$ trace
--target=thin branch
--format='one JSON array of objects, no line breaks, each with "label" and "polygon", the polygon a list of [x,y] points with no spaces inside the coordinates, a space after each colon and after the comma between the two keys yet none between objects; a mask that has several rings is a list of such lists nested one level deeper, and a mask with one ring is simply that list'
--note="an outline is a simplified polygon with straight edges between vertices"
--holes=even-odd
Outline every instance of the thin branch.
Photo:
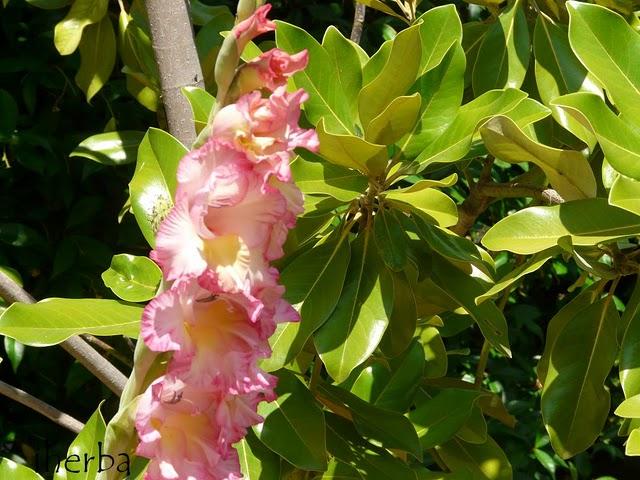
[{"label": "thin branch", "polygon": [[165,109],[169,132],[190,149],[196,138],[195,126],[192,120],[192,111],[189,103],[180,90],[186,86],[194,86],[204,88],[203,75],[195,45],[193,30],[189,13],[189,4],[187,0],[146,0],[145,4],[148,16],[153,48],[159,72],[163,104]]},{"label": "thin branch", "polygon": [[61,426],[77,434],[82,430],[84,424],[71,416],[60,411],[48,404],[22,390],[12,386],[0,380],[0,394],[5,396],[41,414]]},{"label": "thin branch", "polygon": [[[64,341],[60,345],[111,390],[117,395],[121,395],[127,378],[115,367],[88,344],[78,336],[74,336]],[[9,277],[0,271],[0,296],[9,304],[17,302],[31,304],[35,303],[34,298],[30,295]]]},{"label": "thin branch", "polygon": [[547,205],[563,203],[564,200],[555,189],[537,187],[537,186],[522,184],[516,182],[510,183],[491,183],[478,186],[481,194],[485,196],[497,198],[513,198],[528,197],[533,198]]},{"label": "thin branch", "polygon": [[99,349],[103,351],[107,357],[110,356],[116,359],[125,365],[129,367],[133,367],[133,362],[127,357],[120,352],[115,348],[109,344],[102,340],[92,335],[88,334],[85,334],[81,336],[88,343]]},{"label": "thin branch", "polygon": [[361,38],[363,30],[366,13],[366,6],[356,1],[355,4],[355,8],[354,19],[351,33],[350,38],[354,43],[360,43]]}]

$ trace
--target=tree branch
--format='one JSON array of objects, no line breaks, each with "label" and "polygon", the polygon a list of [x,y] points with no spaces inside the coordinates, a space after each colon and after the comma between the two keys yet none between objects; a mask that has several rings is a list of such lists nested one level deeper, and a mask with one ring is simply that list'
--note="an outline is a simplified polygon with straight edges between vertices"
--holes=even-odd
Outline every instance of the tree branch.
[{"label": "tree branch", "polygon": [[61,426],[77,434],[82,430],[84,424],[71,416],[60,411],[48,404],[22,390],[12,386],[0,380],[0,394],[5,396],[41,414]]},{"label": "tree branch", "polygon": [[354,19],[351,33],[350,38],[354,43],[360,43],[361,38],[363,30],[366,12],[366,6],[356,1],[355,4],[355,8]]},{"label": "tree branch", "polygon": [[[119,396],[121,395],[127,378],[114,366],[83,340],[78,336],[74,336],[59,344],[112,391]],[[9,304],[17,302],[31,304],[35,303],[34,298],[30,295],[4,273],[0,271],[0,296]]]},{"label": "tree branch", "polygon": [[188,148],[194,143],[196,136],[195,128],[192,118],[192,112],[189,103],[181,91],[182,87],[193,86],[204,88],[203,75],[195,45],[193,30],[189,13],[189,5],[187,0],[146,0],[145,4],[149,21],[152,44],[159,72],[163,103],[165,109],[169,132]]}]

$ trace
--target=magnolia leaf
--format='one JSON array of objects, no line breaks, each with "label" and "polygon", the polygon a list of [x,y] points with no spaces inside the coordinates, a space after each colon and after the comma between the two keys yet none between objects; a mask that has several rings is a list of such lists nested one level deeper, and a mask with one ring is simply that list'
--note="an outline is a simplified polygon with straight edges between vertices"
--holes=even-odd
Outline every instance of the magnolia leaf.
[{"label": "magnolia leaf", "polygon": [[65,18],[56,25],[54,31],[54,42],[58,52],[62,55],[69,55],[77,49],[80,43],[85,27],[100,22],[107,12],[108,0],[75,0]]},{"label": "magnolia leaf", "polygon": [[521,0],[515,0],[499,15],[498,21],[491,25],[484,36],[474,63],[472,81],[475,94],[479,95],[493,89],[508,88],[518,88],[522,85],[528,68],[530,53],[530,41],[526,17]]},{"label": "magnolia leaf", "polygon": [[372,119],[365,130],[365,138],[374,143],[387,145],[395,143],[399,140],[407,133],[413,129],[416,123],[421,105],[421,97],[418,92],[410,96],[401,96],[394,99],[380,115]]},{"label": "magnolia leaf", "polygon": [[100,22],[90,25],[84,29],[79,47],[81,60],[80,67],[75,77],[76,83],[85,93],[88,103],[100,91],[109,78],[115,64],[116,52],[116,41],[112,23],[108,16],[104,16]]},{"label": "magnolia leaf", "polygon": [[512,163],[527,161],[538,165],[543,171],[551,184],[565,200],[572,200],[595,197],[596,193],[596,180],[588,161],[581,152],[552,148],[537,142],[526,136],[510,118],[503,116],[498,116],[485,123],[480,131],[487,150],[497,158]]},{"label": "magnolia leaf", "polygon": [[[297,185],[304,194],[320,194],[329,195],[341,201],[348,202],[356,198],[365,192],[368,185],[367,178],[355,170],[349,169],[323,161],[309,161],[301,156],[297,156],[291,164],[291,169],[292,175]],[[304,157],[317,158],[311,154],[304,153]]]},{"label": "magnolia leaf", "polygon": [[123,165],[135,162],[139,145],[144,137],[144,132],[132,131],[115,131],[94,135],[82,141],[69,155],[71,157],[83,157],[102,164],[113,166]]},{"label": "magnolia leaf", "polygon": [[135,302],[143,302],[151,299],[156,296],[162,277],[162,273],[160,269],[153,261],[146,257],[123,254],[113,256],[109,269],[102,273],[102,278],[105,285],[109,288],[120,298],[126,301]]}]

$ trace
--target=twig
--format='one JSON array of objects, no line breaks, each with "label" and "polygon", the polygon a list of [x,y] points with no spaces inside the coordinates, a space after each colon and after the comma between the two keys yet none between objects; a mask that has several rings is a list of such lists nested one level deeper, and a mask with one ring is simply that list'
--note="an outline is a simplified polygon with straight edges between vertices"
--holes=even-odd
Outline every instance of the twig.
[{"label": "twig", "polygon": [[366,6],[356,1],[355,4],[355,8],[354,19],[351,33],[350,38],[354,43],[360,43],[362,35],[366,13]]},{"label": "twig", "polygon": [[516,182],[510,183],[494,183],[479,185],[478,188],[481,194],[485,196],[497,198],[508,198],[531,197],[547,205],[563,203],[565,201],[556,190],[548,188],[541,188],[536,186],[523,184]]},{"label": "twig", "polygon": [[22,390],[12,386],[0,380],[0,394],[5,396],[41,414],[61,426],[77,434],[83,429],[84,424],[71,416],[60,411],[48,404]]},{"label": "twig", "polygon": [[[74,336],[64,341],[60,345],[111,390],[117,395],[121,395],[127,378],[115,367],[88,344],[78,336]],[[31,295],[30,295],[9,277],[0,271],[0,297],[4,298],[6,302],[10,304],[16,302],[30,304],[36,303]]]},{"label": "twig", "polygon": [[98,348],[104,352],[108,356],[110,356],[116,359],[126,366],[131,367],[133,366],[133,362],[127,357],[120,352],[115,348],[102,340],[92,335],[86,334],[82,335],[82,337],[88,343]]},{"label": "twig", "polygon": [[195,128],[192,118],[192,112],[189,103],[180,90],[186,86],[194,86],[204,88],[203,75],[195,45],[192,26],[189,14],[189,5],[187,0],[146,0],[145,4],[148,17],[153,48],[159,72],[163,104],[165,109],[169,132],[180,141],[189,148],[194,143],[196,136]]}]

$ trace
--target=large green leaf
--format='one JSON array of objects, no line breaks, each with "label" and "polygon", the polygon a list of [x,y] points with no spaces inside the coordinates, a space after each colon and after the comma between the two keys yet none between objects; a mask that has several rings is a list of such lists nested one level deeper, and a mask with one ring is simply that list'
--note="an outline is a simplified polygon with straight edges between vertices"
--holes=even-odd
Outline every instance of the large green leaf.
[{"label": "large green leaf", "polygon": [[136,256],[127,254],[120,254],[113,257],[109,269],[102,273],[102,278],[105,285],[109,288],[120,298],[126,301],[135,302],[143,302],[149,300],[155,296],[158,291],[159,286],[162,279],[162,274],[158,266],[147,257]]},{"label": "large green leaf", "polygon": [[107,165],[117,166],[135,162],[139,145],[144,137],[144,132],[132,131],[117,131],[94,135],[82,141],[69,155],[71,157],[83,157]]},{"label": "large green leaf", "polygon": [[114,300],[94,299],[72,299],[50,298],[34,304],[14,303],[0,315],[0,333],[13,338],[22,343],[33,346],[47,346],[60,343],[72,336],[84,333],[95,335],[126,335],[134,338],[138,335],[140,319],[142,312],[142,307],[128,305]]},{"label": "large green leaf", "polygon": [[257,411],[266,421],[254,427],[254,431],[263,444],[283,457],[292,464],[302,469],[321,471],[327,468],[325,429],[325,421],[323,412],[317,405],[313,396],[306,386],[302,383],[290,372],[283,370],[278,373],[277,399],[269,403],[261,403]]},{"label": "large green leaf", "polygon": [[353,241],[351,257],[343,289],[338,304],[328,319],[314,335],[314,341],[317,350],[329,373],[336,382],[342,382],[348,377],[352,370],[366,360],[377,347],[389,322],[390,304],[392,299],[384,295],[381,285],[380,268],[370,231],[367,229]]},{"label": "large green leaf", "polygon": [[75,0],[65,18],[56,25],[54,31],[54,42],[57,49],[61,55],[68,55],[74,52],[80,44],[84,29],[89,25],[99,22],[105,15],[107,11],[108,0]]},{"label": "large green leaf", "polygon": [[417,319],[417,314],[416,301],[408,270],[398,272],[392,272],[391,277],[393,292],[393,306],[390,318],[389,324],[381,342],[380,347],[385,354],[394,358],[406,349],[414,335]]},{"label": "large green leaf", "polygon": [[523,277],[540,269],[547,261],[560,253],[561,249],[556,247],[537,253],[532,257],[512,270],[503,277],[494,285],[484,293],[476,298],[476,303],[479,304],[510,287]]},{"label": "large green leaf", "polygon": [[416,159],[422,168],[432,163],[445,163],[457,161],[464,157],[471,147],[471,140],[478,127],[492,116],[505,113],[512,109],[528,95],[520,90],[509,89],[489,91],[461,107],[455,119],[439,137],[425,148]]},{"label": "large green leaf", "polygon": [[504,452],[500,447],[491,437],[487,437],[487,441],[483,444],[473,444],[465,442],[459,439],[454,439],[441,446],[436,447],[436,450],[447,467],[454,473],[461,472],[470,472],[471,476],[469,478],[472,480],[511,480],[513,477],[512,468],[510,463]]},{"label": "large green leaf", "polygon": [[330,71],[332,76],[336,77],[339,91],[340,90],[344,93],[344,97],[348,103],[350,118],[354,119],[358,118],[357,103],[358,94],[362,86],[362,69],[359,57],[358,48],[357,44],[344,37],[337,28],[333,26],[329,26],[326,31],[322,42],[322,46],[327,53],[331,63],[327,67],[325,72]]},{"label": "large green leaf", "polygon": [[416,124],[421,106],[421,97],[418,92],[410,96],[401,96],[396,98],[390,102],[383,112],[369,122],[365,130],[365,138],[374,143],[387,145],[392,144],[399,140],[406,134],[412,130]]},{"label": "large green leaf", "polygon": [[638,360],[640,353],[640,283],[636,277],[636,283],[631,297],[627,304],[622,318],[621,324],[626,327],[620,349],[619,368],[620,383],[626,398],[640,394],[640,367]]},{"label": "large green leaf", "polygon": [[210,114],[215,105],[215,98],[203,88],[190,86],[182,87],[182,92],[189,102],[192,109],[196,133],[200,133],[207,125]]},{"label": "large green leaf", "polygon": [[436,224],[442,227],[448,227],[456,224],[458,220],[458,213],[456,204],[449,196],[442,192],[433,188],[420,188],[413,189],[409,188],[405,189],[391,190],[386,193],[385,200],[398,209],[420,216],[427,222]]},{"label": "large green leaf", "polygon": [[389,104],[397,97],[405,94],[416,79],[420,67],[421,55],[420,28],[416,25],[401,31],[393,40],[390,54],[385,65],[377,76],[370,82],[363,86],[358,96],[358,110],[361,123],[366,128],[372,120],[382,113]]},{"label": "large green leaf", "polygon": [[388,159],[386,146],[372,143],[367,141],[360,137],[354,135],[334,134],[327,131],[325,125],[325,120],[324,118],[319,121],[316,129],[320,143],[319,154],[325,158],[330,163],[344,167],[358,170],[366,175],[378,176],[384,172]]},{"label": "large green leaf", "polygon": [[454,43],[460,43],[462,39],[462,26],[455,5],[451,4],[447,4],[430,9],[415,21],[419,23],[422,48],[419,75],[422,75],[440,64],[443,59]]},{"label": "large green leaf", "polygon": [[[305,30],[281,21],[277,21],[276,40],[278,47],[291,54],[307,49],[309,53],[309,62],[306,68],[294,76],[295,86],[303,88],[309,93],[310,97],[305,104],[305,112],[310,121],[316,125],[322,117],[326,125],[332,132],[347,133],[354,133],[357,119],[352,116],[352,102],[343,89],[346,75],[327,74],[333,71],[335,64],[331,54],[310,35]],[[334,50],[336,38],[331,39],[335,34],[331,34],[324,40],[330,43],[330,50]],[[346,69],[352,68],[349,64]]]},{"label": "large green leaf", "polygon": [[412,131],[399,142],[399,147],[408,158],[415,158],[427,144],[435,140],[455,118],[461,103],[464,87],[465,56],[461,46],[456,42],[450,48],[439,64],[419,77],[411,90],[420,93],[422,100],[418,121]]},{"label": "large green leaf", "polygon": [[[297,185],[303,193],[318,194],[324,194],[329,195],[341,201],[348,202],[356,198],[365,191],[368,185],[368,181],[366,177],[361,174],[356,170],[348,169],[327,162],[319,161],[309,161],[298,155],[291,164],[291,169],[293,178]],[[305,157],[312,158],[309,155],[305,153]]]},{"label": "large green leaf", "polygon": [[564,110],[594,132],[597,139],[610,165],[619,172],[629,177],[640,180],[640,131],[629,124],[613,113],[606,105],[603,99],[596,95],[587,93],[576,93],[556,98],[551,104]]},{"label": "large green leaf", "polygon": [[474,299],[486,291],[481,283],[440,257],[434,256],[431,274],[432,280],[444,290],[448,296],[461,306],[470,314],[478,325],[485,338],[501,353],[507,356],[511,356],[509,344],[507,323],[503,314],[492,302],[485,302],[477,306]]},{"label": "large green leaf", "polygon": [[[602,93],[589,77],[587,71],[577,58],[571,49],[566,28],[554,22],[543,13],[539,13],[536,22],[534,36],[535,66],[535,75],[537,87],[541,98],[545,105],[549,106],[551,101],[560,96],[582,90]],[[554,117],[557,122],[593,148],[595,141],[593,133],[571,116],[561,115],[554,111]]]},{"label": "large green leaf", "polygon": [[485,394],[479,390],[447,388],[436,395],[418,403],[415,409],[407,415],[416,428],[423,449],[428,449],[443,444],[453,437],[467,421],[477,400]]},{"label": "large green leaf", "polygon": [[7,458],[2,458],[0,461],[0,477],[12,480],[45,480],[39,474],[27,467],[19,464]]},{"label": "large green leaf", "polygon": [[596,193],[596,180],[587,158],[580,152],[569,150],[563,150],[547,146],[537,142],[528,137],[510,118],[503,116],[497,116],[484,124],[480,131],[487,150],[497,158],[511,163],[530,162],[539,166],[543,171],[551,184],[565,200],[572,200],[595,197]]},{"label": "large green leaf", "polygon": [[422,458],[419,440],[414,427],[408,419],[401,414],[372,405],[340,387],[323,383],[317,386],[317,394],[322,402],[330,408],[335,408],[343,411],[346,409],[359,433],[365,437],[377,440],[386,448],[399,449],[410,453],[418,459]]},{"label": "large green leaf", "polygon": [[408,239],[406,234],[395,211],[391,210],[380,209],[376,213],[373,224],[375,241],[380,256],[388,268],[396,272],[403,270],[408,260],[408,248],[407,243]]},{"label": "large green leaf", "polygon": [[548,369],[542,394],[541,407],[543,417],[553,447],[560,456],[566,459],[583,451],[593,443],[600,433],[609,414],[610,402],[610,394],[604,383],[616,359],[618,348],[616,334],[616,327],[619,320],[617,312],[611,298],[604,298],[584,309],[564,326],[555,343],[551,352]]},{"label": "large green leaf", "polygon": [[497,22],[490,26],[482,40],[473,69],[472,82],[475,94],[479,95],[493,89],[508,88],[518,88],[522,85],[528,68],[530,53],[530,41],[527,22],[521,0],[513,0],[508,7],[500,15]]},{"label": "large green leaf", "polygon": [[88,103],[97,94],[108,80],[115,64],[116,54],[116,41],[112,23],[108,16],[104,16],[100,22],[90,25],[84,29],[79,47],[81,60],[80,67],[75,77],[76,83],[85,93]]},{"label": "large green leaf", "polygon": [[281,465],[281,457],[277,454],[268,448],[257,439],[251,430],[244,439],[235,445],[238,453],[242,473],[252,480],[269,480],[277,478],[282,478]]},{"label": "large green leaf", "polygon": [[155,233],[160,223],[172,206],[172,200],[176,187],[176,174],[179,161],[187,153],[187,149],[177,140],[169,134],[160,129],[150,128],[140,144],[135,173],[129,185],[131,198],[132,210],[146,240],[153,246],[155,242]]},{"label": "large green leaf", "polygon": [[622,175],[617,175],[611,188],[609,194],[609,203],[615,206],[629,211],[637,215],[640,215],[640,182]]},{"label": "large green leaf", "polygon": [[347,240],[335,240],[315,247],[300,255],[283,270],[280,280],[286,288],[285,298],[300,311],[301,321],[297,323],[287,323],[280,325],[270,340],[273,352],[271,358],[264,361],[262,367],[270,371],[281,367],[292,360],[300,352],[311,335],[324,324],[334,310],[341,296],[350,257],[350,247]]},{"label": "large green leaf", "polygon": [[640,58],[635,53],[640,52],[640,37],[622,16],[606,8],[581,2],[569,1],[566,6],[570,16],[569,29],[569,39],[573,50],[578,58],[606,89],[608,94],[625,118],[636,125],[640,125]]},{"label": "large green leaf", "polygon": [[555,246],[563,238],[570,238],[573,246],[590,246],[621,238],[637,235],[640,231],[640,217],[619,208],[609,205],[606,199],[592,199],[578,200],[548,207],[530,207],[504,218],[492,227],[482,239],[482,243],[490,250],[505,250],[521,254],[532,254]]},{"label": "large green leaf", "polygon": [[425,378],[439,378],[446,375],[448,368],[448,358],[446,348],[438,329],[434,327],[429,326],[427,327],[421,327],[419,338],[423,347],[425,362],[424,374]]},{"label": "large green leaf", "polygon": [[[105,454],[109,454],[115,463],[111,466],[115,471],[123,458],[118,458],[117,452],[105,452],[103,448],[106,425],[99,408],[98,408],[86,423],[82,430],[70,445],[64,462],[61,462],[59,471],[58,468],[54,476],[54,480],[95,480],[97,477],[99,462],[102,462],[101,469],[109,466],[106,459],[100,458],[100,453]],[[127,456],[127,468],[129,460]],[[88,456],[91,460],[87,461]]]},{"label": "large green leaf", "polygon": [[405,463],[394,457],[386,450],[375,446],[365,441],[362,437],[354,428],[352,423],[331,413],[327,413],[327,451],[336,459],[337,464],[330,464],[328,470],[321,478],[346,480],[347,479],[387,480],[391,478],[399,480],[415,480],[415,475]]}]

